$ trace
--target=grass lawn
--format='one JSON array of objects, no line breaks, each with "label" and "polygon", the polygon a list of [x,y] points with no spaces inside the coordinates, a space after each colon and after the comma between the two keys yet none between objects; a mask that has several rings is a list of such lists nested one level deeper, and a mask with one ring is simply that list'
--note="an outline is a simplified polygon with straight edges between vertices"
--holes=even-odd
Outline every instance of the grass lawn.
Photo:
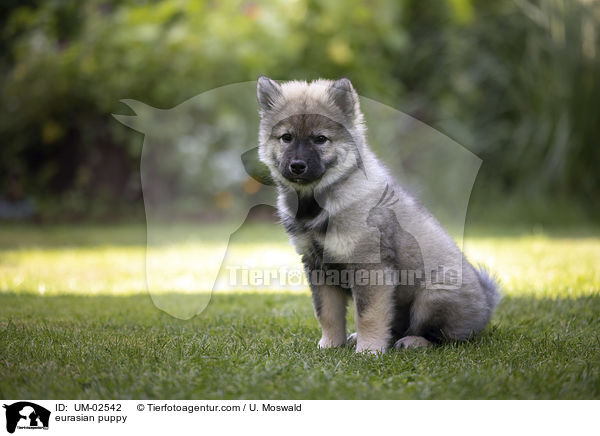
[{"label": "grass lawn", "polygon": [[[357,355],[351,349],[317,350],[320,333],[308,291],[292,292],[215,292],[207,308],[192,320],[179,320],[157,309],[144,287],[145,231],[143,226],[110,226],[43,227],[7,226],[0,228],[0,394],[4,399],[109,398],[175,398],[220,399],[255,398],[304,399],[567,398],[600,398],[600,232],[596,229],[563,230],[546,233],[514,230],[478,229],[466,233],[465,249],[470,260],[488,264],[501,278],[505,295],[489,327],[473,341],[422,350],[392,351],[383,356]],[[294,256],[282,232],[272,224],[253,225],[239,236],[242,255],[268,250],[282,256]],[[185,238],[186,232],[172,232],[156,250],[176,253],[194,248],[194,241]],[[207,296],[181,291],[176,299],[185,306]],[[200,251],[205,257],[210,261],[210,250]],[[175,269],[178,258],[169,260]],[[205,238],[213,233],[207,228]]]}]

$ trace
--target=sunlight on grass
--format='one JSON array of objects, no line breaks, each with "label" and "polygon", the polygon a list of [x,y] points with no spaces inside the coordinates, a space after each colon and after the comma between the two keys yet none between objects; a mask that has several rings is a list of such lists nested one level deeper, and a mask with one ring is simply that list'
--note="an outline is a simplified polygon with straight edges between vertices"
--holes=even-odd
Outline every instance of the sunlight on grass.
[{"label": "sunlight on grass", "polygon": [[[0,231],[0,290],[48,295],[65,294],[94,295],[98,294],[121,295],[146,292],[146,249],[142,232],[136,229],[136,238],[118,228],[103,230],[103,235],[84,227],[78,229],[67,239],[67,229],[45,229],[42,233],[33,228],[21,228],[22,239],[7,231]],[[485,265],[499,277],[506,295],[549,297],[575,297],[594,294],[600,289],[600,237],[557,238],[541,235],[503,237],[481,236],[466,238],[464,250],[471,261]],[[189,232],[175,232],[155,246],[148,248],[149,267],[153,272],[148,275],[152,293],[185,292],[209,292],[214,278],[201,272],[209,269],[217,271],[221,264],[221,256],[215,255],[224,244],[201,235],[201,239],[188,238]],[[309,292],[305,285],[252,287],[248,289],[232,286],[227,281],[231,266],[263,270],[272,270],[283,267],[302,272],[300,259],[277,224],[248,225],[234,236],[216,286],[219,292],[252,290]],[[61,232],[66,245],[59,245]],[[211,235],[210,228],[204,234]]]},{"label": "sunlight on grass", "polygon": [[546,236],[527,236],[523,237],[498,238],[488,237],[477,238],[465,241],[465,251],[471,260],[485,265],[499,277],[506,295],[548,297],[576,297],[598,293],[600,288],[600,238],[595,237],[583,238],[553,238]]}]

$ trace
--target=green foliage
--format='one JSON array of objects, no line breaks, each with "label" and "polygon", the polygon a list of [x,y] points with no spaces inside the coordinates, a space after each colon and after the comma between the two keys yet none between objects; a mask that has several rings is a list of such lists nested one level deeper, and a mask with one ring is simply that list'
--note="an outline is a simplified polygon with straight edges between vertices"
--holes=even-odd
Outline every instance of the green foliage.
[{"label": "green foliage", "polygon": [[227,2],[164,0],[160,2],[110,0],[75,1],[56,0],[43,2],[13,2],[3,5],[0,65],[0,133],[4,141],[0,150],[0,186],[9,170],[20,169],[26,176],[27,190],[35,195],[45,215],[72,213],[76,216],[117,214],[140,201],[139,168],[142,137],[118,124],[109,114],[125,111],[119,100],[130,97],[160,108],[168,108],[204,91],[231,83],[253,80],[261,73],[279,79],[306,79],[347,76],[352,79],[359,93],[403,110],[454,138],[485,159],[479,183],[502,195],[518,193],[528,198],[559,195],[594,212],[591,200],[600,190],[600,181],[596,167],[600,154],[595,138],[599,137],[600,63],[598,52],[600,10],[597,3],[571,0],[501,1],[452,0],[430,3],[408,0],[397,2],[388,0],[320,2],[313,0],[254,2],[236,0]]}]

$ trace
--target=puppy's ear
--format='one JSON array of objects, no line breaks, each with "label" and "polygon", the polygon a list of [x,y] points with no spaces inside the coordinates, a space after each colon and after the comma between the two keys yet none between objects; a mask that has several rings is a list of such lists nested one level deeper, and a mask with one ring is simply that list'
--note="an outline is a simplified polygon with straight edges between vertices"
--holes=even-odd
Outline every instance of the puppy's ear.
[{"label": "puppy's ear", "polygon": [[277,101],[277,100],[281,98],[282,94],[281,86],[271,79],[265,76],[259,76],[257,84],[257,95],[258,101],[261,111],[266,112],[272,109]]},{"label": "puppy's ear", "polygon": [[358,96],[349,79],[343,78],[332,83],[329,88],[329,95],[334,104],[341,109],[345,116],[352,120],[354,119],[359,111],[359,101]]}]

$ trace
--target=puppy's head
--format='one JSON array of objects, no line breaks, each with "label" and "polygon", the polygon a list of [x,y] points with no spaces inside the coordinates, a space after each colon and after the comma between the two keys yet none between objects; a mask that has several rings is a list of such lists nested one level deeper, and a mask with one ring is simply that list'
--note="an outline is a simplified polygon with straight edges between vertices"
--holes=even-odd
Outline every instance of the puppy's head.
[{"label": "puppy's head", "polygon": [[297,81],[285,82],[280,85],[267,77],[261,76],[258,81],[257,92],[261,119],[259,137],[259,157],[269,168],[274,179],[280,184],[292,187],[298,191],[310,190],[320,185],[328,185],[359,166],[360,160],[360,148],[364,142],[364,132],[358,97],[348,78],[335,81],[319,80],[310,83]]}]

